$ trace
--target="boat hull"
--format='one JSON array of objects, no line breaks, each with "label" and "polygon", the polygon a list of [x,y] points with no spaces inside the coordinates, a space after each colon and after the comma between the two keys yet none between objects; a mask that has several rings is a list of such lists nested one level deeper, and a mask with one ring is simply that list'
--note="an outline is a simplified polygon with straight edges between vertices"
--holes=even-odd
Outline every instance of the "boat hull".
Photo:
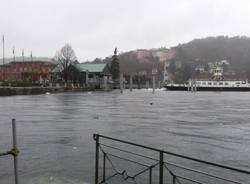
[{"label": "boat hull", "polygon": [[[197,91],[243,91],[241,92],[246,91],[250,91],[250,87],[196,87]],[[166,86],[164,87],[168,90],[177,91],[188,91],[188,87],[186,86]]]}]

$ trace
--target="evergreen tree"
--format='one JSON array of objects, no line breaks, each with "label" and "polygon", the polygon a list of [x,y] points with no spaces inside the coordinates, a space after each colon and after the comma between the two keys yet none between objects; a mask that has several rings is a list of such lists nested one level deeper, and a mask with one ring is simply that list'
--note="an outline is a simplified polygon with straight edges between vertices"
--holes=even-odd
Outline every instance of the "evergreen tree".
[{"label": "evergreen tree", "polygon": [[115,48],[114,55],[112,56],[111,67],[110,66],[111,70],[112,78],[114,79],[118,79],[120,74],[120,69],[119,60],[117,54],[117,48]]}]

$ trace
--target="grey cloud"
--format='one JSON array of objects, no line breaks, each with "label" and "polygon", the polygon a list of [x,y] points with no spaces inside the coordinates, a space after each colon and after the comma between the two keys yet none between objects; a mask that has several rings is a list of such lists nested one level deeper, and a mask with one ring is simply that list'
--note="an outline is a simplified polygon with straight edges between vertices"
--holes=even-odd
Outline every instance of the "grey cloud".
[{"label": "grey cloud", "polygon": [[149,48],[165,46],[173,46],[179,43],[186,42],[198,37],[214,36],[219,35],[244,35],[249,36],[250,32],[249,22],[250,24],[249,8],[250,2],[246,0],[235,1],[231,0],[144,0],[47,0],[40,1],[35,0],[7,0],[1,2],[0,13],[0,35],[5,33],[6,43],[6,55],[11,56],[12,47],[16,46],[17,54],[21,55],[23,47],[28,54],[32,49],[34,56],[47,56],[51,57],[66,43],[70,43],[75,50],[78,57],[81,61],[98,57],[104,57],[112,54],[115,45],[122,51],[130,50],[138,48]]}]

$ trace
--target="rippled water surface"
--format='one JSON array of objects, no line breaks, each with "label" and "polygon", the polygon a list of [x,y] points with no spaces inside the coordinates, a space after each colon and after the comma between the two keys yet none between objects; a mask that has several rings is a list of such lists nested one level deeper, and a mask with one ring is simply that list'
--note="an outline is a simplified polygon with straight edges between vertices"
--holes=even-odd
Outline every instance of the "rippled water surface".
[{"label": "rippled water surface", "polygon": [[[46,95],[28,96],[0,97],[0,152],[9,150],[11,146],[11,118],[17,118],[18,144],[21,151],[20,158],[20,179],[24,184],[61,183],[93,183],[94,169],[94,158],[95,144],[92,138],[93,133],[99,133],[175,152],[203,159],[243,168],[250,170],[250,93],[224,92],[219,93],[209,92],[199,92],[198,93],[157,91],[154,96],[151,91],[143,90],[136,90],[132,92],[126,91],[121,95],[119,91],[84,93],[66,93]],[[11,159],[0,158],[0,184],[7,184],[13,183],[13,167]]]}]

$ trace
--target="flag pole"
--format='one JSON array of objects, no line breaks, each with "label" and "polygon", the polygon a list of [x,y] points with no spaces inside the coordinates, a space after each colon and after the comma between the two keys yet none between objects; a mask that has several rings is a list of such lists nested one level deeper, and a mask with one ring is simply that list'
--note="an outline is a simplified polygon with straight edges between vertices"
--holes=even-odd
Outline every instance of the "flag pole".
[{"label": "flag pole", "polygon": [[22,51],[22,60],[24,64],[24,48]]},{"label": "flag pole", "polygon": [[3,66],[5,63],[5,45],[4,41],[5,43],[4,34],[2,38],[3,44]]},{"label": "flag pole", "polygon": [[5,43],[4,34],[2,38],[3,48],[3,82],[5,79],[5,65],[4,67],[5,63]]},{"label": "flag pole", "polygon": [[13,47],[13,60],[15,63],[15,47]]},{"label": "flag pole", "polygon": [[13,62],[15,67],[14,74],[14,79],[17,80],[16,74],[17,72],[17,63],[15,61],[15,47],[13,47]]},{"label": "flag pole", "polygon": [[24,49],[22,49],[22,72],[21,77],[22,75],[22,80],[24,80],[24,67],[25,69],[24,64]]}]

